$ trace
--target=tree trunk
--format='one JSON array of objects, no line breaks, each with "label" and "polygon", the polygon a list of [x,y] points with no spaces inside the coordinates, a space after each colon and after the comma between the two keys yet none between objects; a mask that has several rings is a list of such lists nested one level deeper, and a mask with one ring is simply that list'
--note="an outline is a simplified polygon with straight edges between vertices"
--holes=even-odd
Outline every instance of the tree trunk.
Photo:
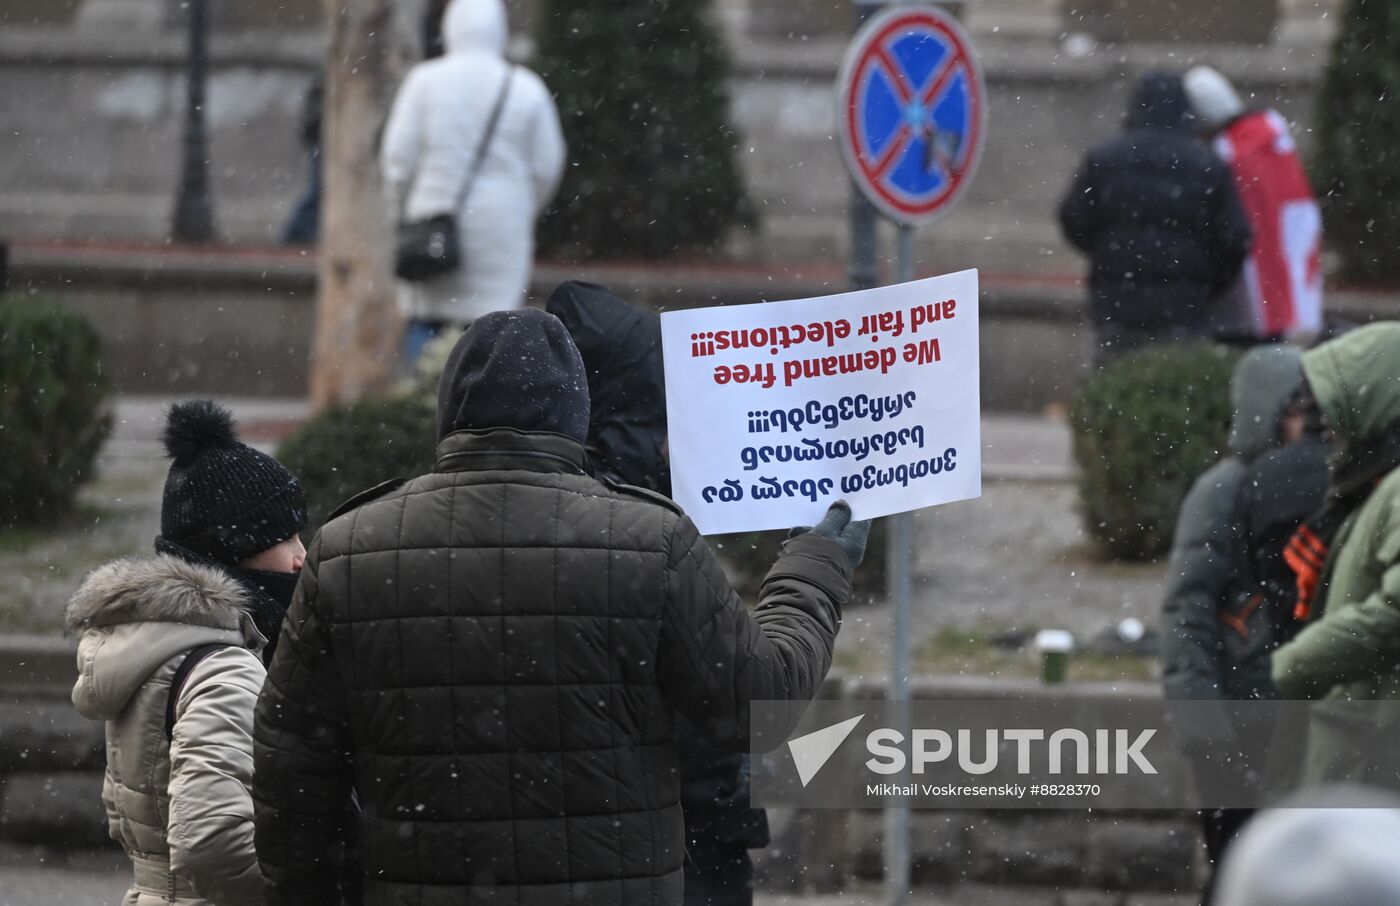
[{"label": "tree trunk", "polygon": [[394,212],[387,210],[378,164],[379,136],[402,71],[416,58],[416,32],[421,2],[405,3],[397,0],[325,0],[330,40],[327,64],[322,160],[324,179],[318,295],[310,393],[316,411],[350,401],[391,384],[400,356],[402,325],[396,308],[392,258]]}]

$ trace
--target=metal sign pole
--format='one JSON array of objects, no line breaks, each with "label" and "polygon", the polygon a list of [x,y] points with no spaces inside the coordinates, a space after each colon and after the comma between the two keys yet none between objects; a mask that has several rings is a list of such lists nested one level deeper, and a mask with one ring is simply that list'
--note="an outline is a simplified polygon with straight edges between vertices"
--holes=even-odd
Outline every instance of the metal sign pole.
[{"label": "metal sign pole", "polygon": [[[899,225],[897,283],[913,281],[915,226],[930,222],[952,207],[968,187],[980,159],[985,128],[985,84],[970,38],[939,0],[854,0],[860,28],[846,52],[837,80],[838,140],[854,184],[860,191],[852,207],[852,281],[856,289],[875,284],[875,226],[870,208]],[[887,519],[887,593],[893,609],[890,668],[887,694],[897,726],[908,729],[911,667],[912,577],[914,551],[912,514],[904,513]],[[911,854],[910,812],[908,799],[890,798],[885,803],[885,880],[887,904],[903,906],[909,898]]]},{"label": "metal sign pole", "polygon": [[[852,179],[850,217],[852,241],[850,277],[853,290],[864,290],[873,288],[878,281],[877,249],[877,216],[875,208]],[[855,28],[858,32],[864,24],[880,7],[866,0],[856,0]]]},{"label": "metal sign pole", "polygon": [[[888,519],[887,558],[887,581],[893,608],[893,633],[891,643],[891,667],[887,695],[891,702],[908,703],[911,668],[911,632],[913,544],[913,519],[911,513],[900,513]],[[887,902],[892,906],[904,906],[910,890],[911,843],[910,812],[907,801],[896,798],[886,810],[886,882]],[[897,283],[905,283],[914,280],[913,242],[916,228],[902,223],[898,229]],[[898,724],[903,727],[908,712],[907,705],[897,706]]]}]

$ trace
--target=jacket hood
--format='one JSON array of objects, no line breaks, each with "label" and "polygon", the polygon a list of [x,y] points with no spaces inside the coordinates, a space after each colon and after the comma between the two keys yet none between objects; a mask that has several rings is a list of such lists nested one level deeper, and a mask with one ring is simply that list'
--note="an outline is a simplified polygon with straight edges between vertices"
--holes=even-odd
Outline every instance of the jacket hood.
[{"label": "jacket hood", "polygon": [[444,15],[442,29],[444,43],[448,54],[468,52],[485,52],[504,57],[508,39],[507,13],[502,0],[451,0]]},{"label": "jacket hood", "polygon": [[1176,131],[1190,130],[1193,120],[1190,105],[1180,76],[1167,73],[1148,73],[1142,77],[1129,104],[1124,127],[1131,130]]},{"label": "jacket hood", "polygon": [[616,480],[670,494],[669,470],[663,451],[667,433],[664,366],[659,315],[629,304],[601,285],[570,280],[557,287],[548,300],[547,311],[559,318],[573,339],[585,364],[591,407],[587,444],[599,470]]},{"label": "jacket hood", "polygon": [[231,576],[219,569],[197,565],[165,554],[151,558],[120,560],[97,569],[89,575],[72,598],[65,613],[65,631],[80,635],[78,656],[79,678],[73,690],[73,703],[87,718],[113,719],[124,710],[131,697],[156,669],[180,652],[209,642],[224,642],[259,649],[266,643],[247,611],[248,596]]},{"label": "jacket hood", "polygon": [[1322,414],[1342,445],[1339,455],[1343,457],[1348,446],[1380,439],[1400,420],[1400,323],[1388,322],[1361,327],[1303,354],[1302,361],[1303,370]]},{"label": "jacket hood", "polygon": [[553,315],[529,308],[512,311],[492,312],[476,320],[452,349],[439,383],[438,440],[458,430],[512,428],[520,431],[557,433],[585,443],[588,433],[590,401],[587,377],[580,354],[564,325]]},{"label": "jacket hood", "polygon": [[1183,79],[1183,87],[1190,101],[1192,112],[1203,127],[1212,132],[1222,128],[1245,111],[1244,104],[1233,86],[1220,72],[1209,66],[1197,66],[1187,71]]},{"label": "jacket hood", "polygon": [[1285,408],[1302,387],[1301,352],[1294,346],[1274,345],[1253,349],[1241,359],[1233,374],[1231,389],[1233,417],[1228,444],[1231,453],[1246,460],[1252,460],[1271,448],[1279,445],[1279,420]]}]

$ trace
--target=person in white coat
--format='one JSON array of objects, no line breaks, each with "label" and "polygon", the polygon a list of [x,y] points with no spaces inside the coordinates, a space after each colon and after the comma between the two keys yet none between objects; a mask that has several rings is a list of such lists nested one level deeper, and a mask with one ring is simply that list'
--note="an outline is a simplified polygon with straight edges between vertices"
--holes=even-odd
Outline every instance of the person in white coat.
[{"label": "person in white coat", "polygon": [[[397,213],[408,222],[456,211],[463,266],[452,272],[423,283],[400,282],[400,305],[409,323],[408,356],[413,361],[427,341],[448,326],[462,327],[486,313],[522,307],[533,262],[535,221],[556,192],[567,153],[558,114],[548,89],[537,75],[504,59],[508,31],[503,0],[451,0],[442,21],[446,55],[415,65],[399,88],[385,129],[381,151],[382,173]],[[489,143],[481,144],[502,91],[505,99]],[[469,176],[479,148],[484,148],[476,178]]]}]

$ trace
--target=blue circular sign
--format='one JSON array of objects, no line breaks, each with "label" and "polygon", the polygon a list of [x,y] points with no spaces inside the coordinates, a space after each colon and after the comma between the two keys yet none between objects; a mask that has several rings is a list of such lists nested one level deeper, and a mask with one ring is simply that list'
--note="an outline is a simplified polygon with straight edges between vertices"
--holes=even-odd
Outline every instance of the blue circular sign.
[{"label": "blue circular sign", "polygon": [[927,223],[949,210],[970,184],[981,156],[985,126],[985,91],[981,70],[965,32],[947,12],[933,7],[895,7],[875,17],[860,30],[848,51],[838,84],[841,144],[849,169],[864,193],[879,210],[900,223]]}]

